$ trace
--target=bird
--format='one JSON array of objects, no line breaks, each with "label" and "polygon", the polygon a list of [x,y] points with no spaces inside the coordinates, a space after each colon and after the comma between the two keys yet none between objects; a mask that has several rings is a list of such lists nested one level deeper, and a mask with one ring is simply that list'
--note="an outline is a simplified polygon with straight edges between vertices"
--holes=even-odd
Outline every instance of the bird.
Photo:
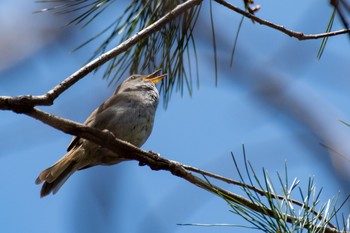
[{"label": "bird", "polygon": [[[150,135],[153,127],[155,115],[159,100],[159,93],[156,86],[158,82],[167,76],[167,74],[159,75],[161,68],[150,74],[144,75],[134,74],[121,83],[112,96],[91,113],[84,123],[84,125],[111,132],[115,137],[128,142],[139,148],[143,145]],[[68,146],[66,154],[54,164],[40,173],[35,182],[37,184],[43,183],[40,193],[40,197],[45,197],[51,193],[55,195],[69,177],[76,171],[98,165],[110,165],[119,163],[126,160],[117,154],[101,146],[80,137],[74,137]]]}]

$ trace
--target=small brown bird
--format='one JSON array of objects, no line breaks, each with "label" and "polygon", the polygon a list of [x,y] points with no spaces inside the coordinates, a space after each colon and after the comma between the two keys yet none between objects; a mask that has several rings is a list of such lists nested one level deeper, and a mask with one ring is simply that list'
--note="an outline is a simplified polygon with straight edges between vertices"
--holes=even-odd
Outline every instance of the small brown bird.
[{"label": "small brown bird", "polygon": [[[148,75],[133,75],[126,79],[117,89],[113,95],[108,99],[98,108],[92,112],[85,122],[85,125],[112,132],[118,138],[127,141],[134,145],[139,147],[143,145],[151,133],[153,126],[154,118],[159,99],[159,94],[155,84],[167,76],[165,74],[157,76],[160,71],[159,69],[153,73]],[[75,136],[67,148],[68,153],[64,156],[52,166],[41,172],[35,182],[37,184],[44,182],[40,195],[43,197],[51,193],[55,194],[65,182],[75,171],[98,165],[110,165],[118,163],[125,160],[113,152],[87,140]]]}]

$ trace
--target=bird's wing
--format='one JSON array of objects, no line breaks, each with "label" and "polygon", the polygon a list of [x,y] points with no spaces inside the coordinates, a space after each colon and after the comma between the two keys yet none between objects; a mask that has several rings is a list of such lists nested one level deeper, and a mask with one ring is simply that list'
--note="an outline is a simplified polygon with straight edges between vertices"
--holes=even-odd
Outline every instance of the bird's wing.
[{"label": "bird's wing", "polygon": [[[84,125],[88,126],[92,126],[95,124],[96,114],[100,113],[110,106],[111,105],[115,104],[118,100],[117,96],[115,95],[114,95],[108,99],[90,114],[90,115],[86,120],[84,123]],[[78,137],[74,136],[67,148],[67,151],[69,151],[75,147],[81,145],[82,141],[80,137]]]},{"label": "bird's wing", "polygon": [[[82,142],[80,137],[74,136],[67,148],[67,151],[69,151],[73,148],[79,146]],[[98,111],[98,108],[94,110],[86,120],[84,123],[84,125],[89,126],[91,126],[93,123],[95,119],[97,111]]]}]

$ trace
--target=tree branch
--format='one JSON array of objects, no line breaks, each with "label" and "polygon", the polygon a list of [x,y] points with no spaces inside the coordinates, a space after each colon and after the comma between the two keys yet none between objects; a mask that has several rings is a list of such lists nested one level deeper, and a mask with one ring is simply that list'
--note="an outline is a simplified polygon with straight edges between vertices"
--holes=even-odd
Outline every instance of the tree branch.
[{"label": "tree branch", "polygon": [[249,207],[253,209],[259,209],[260,211],[269,212],[264,207],[259,206],[240,196],[232,193],[210,184],[203,180],[191,174],[181,163],[160,157],[157,153],[151,152],[147,152],[129,143],[114,137],[113,134],[108,131],[104,131],[80,124],[73,121],[62,118],[35,108],[31,110],[23,113],[68,134],[74,135],[86,139],[102,146],[110,150],[115,152],[120,156],[130,160],[136,160],[142,165],[148,165],[153,170],[166,170],[177,176],[178,176],[208,191],[215,193],[219,192],[230,197],[231,200]]},{"label": "tree branch", "polygon": [[213,0],[216,2],[248,18],[249,18],[262,25],[264,25],[282,32],[288,35],[288,36],[297,38],[299,40],[305,40],[316,39],[334,36],[342,34],[348,34],[350,33],[350,29],[345,29],[326,33],[314,34],[305,34],[301,32],[298,32],[287,29],[284,26],[275,24],[266,20],[264,20],[256,16],[255,15],[241,9],[223,0]]},{"label": "tree branch", "polygon": [[29,95],[12,97],[8,96],[0,96],[0,109],[5,110],[13,110],[17,112],[22,112],[26,109],[27,110],[40,105],[45,106],[52,105],[55,99],[66,90],[88,74],[100,66],[122,53],[140,41],[148,37],[178,16],[195,6],[200,4],[203,0],[189,0],[181,4],[180,4],[161,18],[149,26],[140,31],[116,47],[104,53],[75,72],[44,95],[36,96]]},{"label": "tree branch", "polygon": [[[114,137],[113,134],[108,131],[103,131],[80,124],[54,115],[35,108],[31,110],[23,113],[57,129],[66,133],[81,137],[104,147],[129,160],[134,160],[138,161],[140,165],[147,165],[153,170],[163,170],[171,172],[174,175],[184,179],[189,182],[203,189],[221,197],[228,201],[231,201],[244,206],[250,209],[273,218],[276,218],[274,212],[270,209],[258,203],[255,203],[241,196],[223,189],[193,175],[190,171],[195,171],[217,179],[228,181],[230,180],[226,178],[224,180],[217,175],[210,175],[211,173],[182,164],[176,161],[170,160],[162,157],[158,154],[153,152],[147,152],[129,143]],[[284,216],[287,222],[292,223],[296,222],[300,219],[285,213]],[[336,233],[341,232],[329,223],[329,227],[325,228],[325,232],[330,233]],[[313,223],[309,223],[306,227],[311,227]],[[240,182],[234,181],[232,183],[237,185]],[[261,190],[260,193],[267,193]],[[253,186],[252,190],[257,190]],[[322,229],[321,227],[315,226],[317,228]],[[307,209],[310,207],[302,207]],[[250,188],[250,187],[245,185],[245,187]]]}]

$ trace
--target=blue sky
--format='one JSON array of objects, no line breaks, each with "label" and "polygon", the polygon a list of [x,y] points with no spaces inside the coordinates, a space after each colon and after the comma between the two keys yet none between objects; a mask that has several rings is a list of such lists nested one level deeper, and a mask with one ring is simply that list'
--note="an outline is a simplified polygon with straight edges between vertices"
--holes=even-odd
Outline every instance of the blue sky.
[{"label": "blue sky", "polygon": [[[321,60],[317,60],[316,56],[321,40],[299,41],[267,27],[245,20],[239,39],[233,67],[228,66],[234,37],[240,16],[213,3],[218,46],[219,74],[218,84],[215,86],[208,3],[204,2],[197,31],[200,74],[200,87],[194,89],[193,95],[174,93],[167,109],[159,106],[152,135],[142,148],[159,152],[162,156],[232,178],[237,179],[231,157],[231,151],[242,165],[242,144],[245,145],[247,156],[260,175],[262,167],[268,170],[273,180],[277,181],[276,171],[283,173],[287,163],[290,181],[296,177],[301,180],[301,187],[305,189],[309,177],[313,177],[318,188],[324,187],[321,200],[325,201],[340,193],[341,199],[349,194],[350,172],[349,154],[350,129],[338,121],[350,121],[349,98],[349,69],[350,53],[349,38],[345,35],[329,39],[325,52]],[[63,155],[71,137],[24,115],[20,115],[10,112],[0,112],[1,124],[0,146],[0,183],[3,187],[0,193],[0,232],[7,232],[177,232],[230,232],[235,229],[228,227],[211,228],[178,226],[177,223],[243,223],[239,217],[232,215],[224,201],[164,171],[155,172],[146,167],[139,167],[136,162],[128,162],[110,167],[97,167],[78,172],[72,176],[57,194],[43,199],[39,198],[40,187],[33,183],[41,170],[49,166]],[[76,53],[69,52],[97,31],[97,23],[83,30],[75,28],[64,29],[65,18],[49,14],[31,14],[42,6],[29,1],[17,0],[7,2],[1,1],[0,28],[3,34],[0,44],[0,95],[43,94],[79,68],[93,52],[94,44]],[[313,0],[301,4],[294,1],[255,1],[263,7],[257,15],[268,20],[305,33],[319,33],[325,30],[332,10],[326,3]],[[112,94],[115,88],[100,78],[101,73],[90,74],[58,98],[53,106],[41,108],[47,111],[82,123],[92,110]],[[330,145],[346,156],[347,160],[328,152],[320,143]],[[337,19],[333,29],[340,29],[341,25]],[[349,204],[344,209],[344,214],[349,214]],[[238,228],[242,232],[251,232],[252,230]],[[225,185],[229,190],[235,188]]]}]

